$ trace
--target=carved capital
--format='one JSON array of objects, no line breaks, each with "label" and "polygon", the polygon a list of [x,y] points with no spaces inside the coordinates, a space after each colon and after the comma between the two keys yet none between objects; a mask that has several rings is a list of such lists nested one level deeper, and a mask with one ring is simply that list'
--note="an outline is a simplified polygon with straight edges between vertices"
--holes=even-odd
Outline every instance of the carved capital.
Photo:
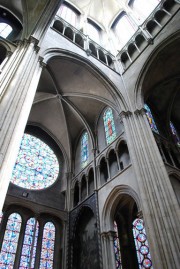
[{"label": "carved capital", "polygon": [[44,58],[40,56],[39,57],[38,62],[39,60],[40,65],[42,68],[46,67],[47,64],[44,62]]}]

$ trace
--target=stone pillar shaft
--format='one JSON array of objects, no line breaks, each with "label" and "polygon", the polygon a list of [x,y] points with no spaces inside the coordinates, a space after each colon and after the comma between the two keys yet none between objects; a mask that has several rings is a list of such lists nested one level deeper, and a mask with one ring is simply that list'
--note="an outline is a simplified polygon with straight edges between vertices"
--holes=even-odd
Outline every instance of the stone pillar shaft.
[{"label": "stone pillar shaft", "polygon": [[123,114],[123,120],[127,137],[130,154],[132,162],[136,175],[139,187],[144,219],[153,262],[153,269],[166,269],[171,268],[178,269],[179,267],[178,257],[179,253],[179,243],[177,236],[179,228],[179,207],[166,170],[153,135],[148,123],[144,109],[136,111],[135,113],[127,112]]},{"label": "stone pillar shaft", "polygon": [[1,168],[0,173],[0,212],[3,205],[12,171],[18,152],[19,147],[22,137],[28,118],[38,84],[42,69],[38,61],[38,54],[36,50],[36,40],[32,38],[19,44],[16,50],[9,60],[1,75],[1,85],[0,100],[1,104],[0,109],[0,165]]}]

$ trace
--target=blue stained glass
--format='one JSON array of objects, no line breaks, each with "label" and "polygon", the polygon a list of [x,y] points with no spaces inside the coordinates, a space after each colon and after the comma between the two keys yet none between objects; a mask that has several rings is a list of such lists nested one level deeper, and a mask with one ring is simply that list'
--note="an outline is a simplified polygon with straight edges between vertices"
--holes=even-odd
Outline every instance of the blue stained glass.
[{"label": "blue stained glass", "polygon": [[104,119],[104,124],[106,139],[107,144],[109,144],[114,141],[114,140],[116,137],[116,133],[114,121],[112,110],[113,109],[109,108],[104,112],[103,121]]},{"label": "blue stained glass", "polygon": [[174,141],[179,148],[180,146],[180,139],[176,130],[172,122],[170,122],[170,127]]},{"label": "blue stained glass", "polygon": [[14,213],[9,216],[7,223],[1,250],[0,255],[0,268],[4,268],[13,269],[15,258],[18,242],[21,225],[21,217],[19,214],[15,213]]},{"label": "blue stained glass", "polygon": [[148,105],[146,104],[145,103],[144,107],[146,111],[146,115],[150,126],[153,131],[159,134],[159,132],[156,125],[150,109]]},{"label": "blue stained glass", "polygon": [[115,255],[116,265],[116,269],[122,269],[122,266],[120,252],[120,246],[119,241],[118,230],[116,221],[114,221],[114,230],[116,234],[115,233],[114,240],[114,249]]},{"label": "blue stained glass", "polygon": [[133,223],[133,232],[136,249],[138,261],[139,267],[139,269],[143,269],[148,268],[153,269],[152,264],[148,243],[144,226],[144,223],[142,219],[135,219]]},{"label": "blue stained glass", "polygon": [[54,248],[55,234],[55,227],[53,223],[51,222],[47,222],[44,227],[42,243],[41,256],[40,261],[40,265],[39,269],[45,269],[50,268],[52,269],[53,267]]},{"label": "blue stained glass", "polygon": [[27,221],[26,228],[24,238],[23,246],[21,256],[20,265],[19,269],[33,269],[34,267],[36,251],[38,234],[39,229],[39,225],[38,222],[36,222],[35,218],[31,218]]},{"label": "blue stained glass", "polygon": [[83,169],[88,163],[89,154],[88,147],[88,135],[86,131],[82,136],[81,141],[81,163]]},{"label": "blue stained glass", "polygon": [[13,171],[12,175],[11,182],[21,187],[29,189],[38,190],[48,187],[54,183],[57,178],[59,171],[59,164],[57,158],[54,153],[49,146],[39,139],[33,136],[28,134],[24,134],[16,161]]}]

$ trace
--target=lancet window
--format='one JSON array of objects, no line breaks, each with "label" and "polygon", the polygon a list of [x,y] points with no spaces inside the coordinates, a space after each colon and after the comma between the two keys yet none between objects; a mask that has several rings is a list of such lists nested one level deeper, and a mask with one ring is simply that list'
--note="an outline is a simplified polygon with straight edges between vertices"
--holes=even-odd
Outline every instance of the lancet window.
[{"label": "lancet window", "polygon": [[25,269],[34,268],[35,262],[36,251],[38,234],[39,229],[39,225],[35,218],[31,218],[27,221],[26,228],[24,238],[23,246],[21,256],[20,265],[19,269]]},{"label": "lancet window", "polygon": [[57,15],[58,15],[64,19],[66,21],[75,27],[77,27],[77,23],[78,15],[73,9],[66,5],[62,4],[59,10],[58,11]]},{"label": "lancet window", "polygon": [[114,247],[115,257],[116,265],[116,269],[122,269],[121,257],[120,254],[121,256],[120,251],[120,245],[119,240],[118,229],[116,221],[114,221],[114,229],[115,233],[114,240]]},{"label": "lancet window", "polygon": [[157,133],[159,133],[159,131],[158,130],[152,114],[150,109],[148,105],[146,104],[145,103],[144,107],[146,111],[146,115],[150,126],[153,131]]},{"label": "lancet window", "polygon": [[137,256],[138,260],[139,268],[140,269],[148,268],[153,269],[152,264],[150,252],[149,253],[149,248],[146,234],[144,226],[144,223],[142,219],[135,219],[133,223],[133,234],[136,248]]},{"label": "lancet window", "polygon": [[103,117],[104,125],[106,140],[107,144],[110,144],[116,137],[116,133],[114,121],[113,113],[111,108],[107,108],[104,113]]},{"label": "lancet window", "polygon": [[180,146],[180,138],[176,130],[176,128],[175,128],[173,123],[171,121],[170,123],[170,127],[171,131],[174,141],[179,148]]},{"label": "lancet window", "polygon": [[18,242],[21,227],[21,223],[22,221],[21,217],[18,213],[14,213],[10,215],[7,222],[6,228],[2,245],[0,255],[0,268],[13,268],[15,260],[15,258]]},{"label": "lancet window", "polygon": [[83,169],[88,163],[89,154],[88,145],[88,133],[86,132],[84,132],[81,139],[81,164]]},{"label": "lancet window", "polygon": [[55,227],[53,223],[51,222],[47,222],[44,227],[42,243],[41,256],[40,261],[40,265],[39,269],[49,268],[53,268],[54,252],[55,234]]}]

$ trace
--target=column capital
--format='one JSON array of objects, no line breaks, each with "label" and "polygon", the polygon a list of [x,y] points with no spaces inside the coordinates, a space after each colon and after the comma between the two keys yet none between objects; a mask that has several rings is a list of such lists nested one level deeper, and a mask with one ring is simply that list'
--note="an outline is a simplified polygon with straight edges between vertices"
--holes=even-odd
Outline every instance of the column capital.
[{"label": "column capital", "polygon": [[120,119],[122,120],[124,118],[128,117],[132,115],[132,112],[128,111],[122,111],[119,115]]},{"label": "column capital", "polygon": [[143,106],[143,108],[137,109],[134,111],[134,114],[137,115],[145,115],[146,114],[146,110]]},{"label": "column capital", "polygon": [[40,55],[38,60],[40,64],[40,65],[42,68],[46,67],[47,64],[44,62],[44,58],[41,56]]}]

